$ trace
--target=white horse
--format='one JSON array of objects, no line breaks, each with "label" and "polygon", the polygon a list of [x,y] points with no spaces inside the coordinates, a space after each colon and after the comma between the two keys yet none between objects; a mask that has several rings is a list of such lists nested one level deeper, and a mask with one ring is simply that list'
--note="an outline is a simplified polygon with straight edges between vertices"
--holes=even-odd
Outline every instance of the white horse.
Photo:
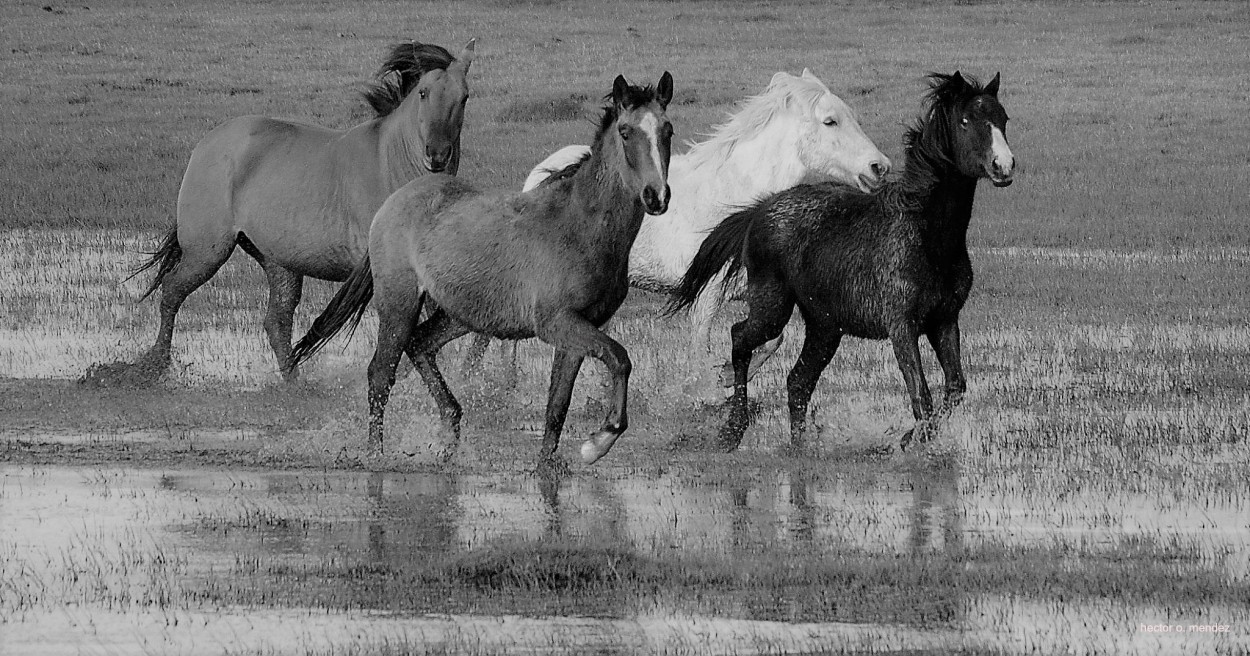
[{"label": "white horse", "polygon": [[[890,161],[864,133],[850,107],[806,68],[800,76],[777,72],[763,93],[743,100],[739,110],[702,142],[689,144],[687,153],[672,156],[668,177],[672,195],[666,215],[645,217],[629,258],[631,286],[666,293],[677,286],[708,232],[736,208],[799,183],[810,176],[824,176],[870,191],[880,185],[890,169]],[[708,291],[691,306],[692,347],[709,351],[712,320],[724,300],[718,291]],[[587,145],[569,145],[552,154],[531,171],[522,190],[528,191],[590,150]],[[758,350],[752,373],[780,346],[780,337]],[[479,360],[487,340],[479,338],[470,354],[470,367]],[[719,289],[719,285],[709,284],[707,290]]]}]

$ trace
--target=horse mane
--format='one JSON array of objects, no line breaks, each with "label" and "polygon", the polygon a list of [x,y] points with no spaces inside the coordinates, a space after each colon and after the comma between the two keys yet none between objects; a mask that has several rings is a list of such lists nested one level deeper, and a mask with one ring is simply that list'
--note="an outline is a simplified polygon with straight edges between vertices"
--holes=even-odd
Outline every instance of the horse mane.
[{"label": "horse mane", "polygon": [[948,123],[946,119],[960,101],[984,93],[984,87],[976,78],[958,73],[950,74],[931,72],[927,75],[931,87],[924,100],[926,111],[906,131],[903,138],[905,155],[909,162],[921,160],[946,164],[952,164],[946,152],[949,146]]},{"label": "horse mane", "polygon": [[921,197],[929,191],[937,177],[937,167],[955,165],[947,153],[950,145],[948,118],[960,101],[984,93],[984,87],[976,78],[967,75],[930,72],[927,76],[931,88],[924,98],[925,108],[921,116],[906,129],[903,138],[905,165],[902,174],[888,182],[879,192],[887,206],[896,211],[911,212],[917,210]]},{"label": "horse mane", "polygon": [[[596,150],[602,137],[616,121],[619,116],[615,105],[612,101],[612,93],[604,95],[605,104],[592,142],[594,146],[590,152],[585,153],[576,161],[560,169],[549,169],[545,172],[550,173],[537,187],[545,187],[560,181],[572,178],[585,162],[589,160],[592,152]],[[632,108],[652,102],[655,98],[656,91],[652,85],[641,87],[628,84],[626,94],[626,104]]]},{"label": "horse mane", "polygon": [[815,78],[787,76],[774,79],[762,93],[747,98],[739,103],[740,110],[730,115],[727,121],[714,127],[706,140],[696,143],[688,142],[689,148],[686,157],[700,163],[727,159],[737,145],[742,141],[752,138],[765,128],[786,105],[790,99],[808,113],[814,111],[817,104],[829,91],[825,85]]},{"label": "horse mane", "polygon": [[387,116],[400,106],[404,99],[413,89],[425,73],[437,69],[446,70],[455,58],[449,51],[438,45],[419,43],[414,41],[392,45],[389,54],[375,74],[376,81],[369,84],[368,88],[362,92],[363,99],[372,107],[378,118]]}]

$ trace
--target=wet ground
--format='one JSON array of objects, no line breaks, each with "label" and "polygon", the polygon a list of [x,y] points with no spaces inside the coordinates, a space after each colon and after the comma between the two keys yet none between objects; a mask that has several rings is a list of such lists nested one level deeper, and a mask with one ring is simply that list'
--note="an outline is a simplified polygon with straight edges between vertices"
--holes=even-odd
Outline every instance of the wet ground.
[{"label": "wet ground", "polygon": [[[751,387],[759,412],[738,454],[673,450],[685,437],[714,434],[721,420],[711,364],[689,355],[687,325],[658,315],[661,298],[633,295],[611,328],[634,358],[630,429],[609,455],[592,467],[575,462],[576,447],[604,418],[599,367],[588,364],[578,384],[562,450],[574,460],[569,475],[544,479],[533,474],[551,352],[533,342],[521,344],[517,387],[504,386],[506,361],[492,350],[483,373],[464,374],[458,343],[440,357],[466,412],[462,445],[446,466],[430,457],[437,412],[415,376],[397,384],[388,411],[387,454],[366,453],[363,369],[375,331],[368,319],[355,340],[331,345],[293,386],[280,383],[259,326],[259,275],[246,262],[227,265],[223,281],[189,301],[176,343],[174,368],[158,385],[143,389],[87,388],[73,382],[92,364],[136,357],[155,332],[155,310],[135,304],[137,280],[120,286],[127,260],[102,254],[133,246],[134,235],[59,234],[73,261],[25,248],[37,261],[14,264],[0,359],[0,655],[52,654],[755,653],[975,653],[1194,654],[1250,652],[1249,334],[1245,250],[1127,253],[1046,249],[978,251],[978,293],[965,315],[969,397],[928,447],[903,453],[892,447],[911,421],[889,345],[848,339],[814,396],[812,451],[795,455],[786,448],[785,375],[800,346],[796,331]],[[310,285],[303,317],[323,304],[330,287]],[[724,324],[713,351],[726,352]]]},{"label": "wet ground", "polygon": [[[625,462],[557,479],[541,478],[510,467],[394,472],[194,466],[194,454],[175,466],[0,464],[1,654],[139,653],[500,653],[521,650],[706,653],[855,652],[1233,653],[1249,648],[1246,574],[1250,559],[1247,497],[1217,494],[1162,497],[1143,489],[1145,478],[1052,496],[1024,469],[988,481],[918,456],[894,454],[822,463],[787,457],[737,458],[701,466],[683,458],[669,468]],[[142,451],[142,438],[48,440],[44,446],[107,455],[124,443]],[[247,437],[200,435],[201,453],[235,450]]]}]

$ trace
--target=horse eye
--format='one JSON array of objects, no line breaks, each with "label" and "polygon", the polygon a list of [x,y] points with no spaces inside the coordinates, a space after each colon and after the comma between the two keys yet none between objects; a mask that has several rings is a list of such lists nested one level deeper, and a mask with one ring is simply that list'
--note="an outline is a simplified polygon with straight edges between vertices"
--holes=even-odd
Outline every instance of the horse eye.
[{"label": "horse eye", "polygon": [[961,125],[965,126],[969,123],[969,119],[967,117],[963,117],[961,120]]},{"label": "horse eye", "polygon": [[618,131],[622,139],[628,140],[633,130],[628,126],[620,126]]},{"label": "horse eye", "polygon": [[823,124],[827,126],[838,126],[838,121],[832,117],[828,117],[823,120]]},{"label": "horse eye", "polygon": [[428,91],[424,89],[420,89],[418,93],[420,99],[424,100],[428,98]]}]

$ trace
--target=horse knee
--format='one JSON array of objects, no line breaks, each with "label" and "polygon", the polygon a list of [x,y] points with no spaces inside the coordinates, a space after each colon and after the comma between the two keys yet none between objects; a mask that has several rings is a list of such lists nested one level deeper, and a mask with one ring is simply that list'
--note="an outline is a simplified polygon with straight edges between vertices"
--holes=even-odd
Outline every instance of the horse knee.
[{"label": "horse knee", "polygon": [[604,358],[604,362],[614,376],[629,378],[632,372],[632,362],[625,348],[616,343],[609,351],[608,357]]}]

